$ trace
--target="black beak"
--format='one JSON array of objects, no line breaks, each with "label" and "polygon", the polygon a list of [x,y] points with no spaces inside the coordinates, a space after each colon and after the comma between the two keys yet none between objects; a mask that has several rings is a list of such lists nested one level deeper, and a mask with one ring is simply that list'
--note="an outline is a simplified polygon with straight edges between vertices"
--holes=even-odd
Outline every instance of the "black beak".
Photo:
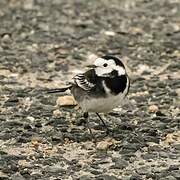
[{"label": "black beak", "polygon": [[88,68],[96,68],[98,66],[92,65],[87,65]]}]

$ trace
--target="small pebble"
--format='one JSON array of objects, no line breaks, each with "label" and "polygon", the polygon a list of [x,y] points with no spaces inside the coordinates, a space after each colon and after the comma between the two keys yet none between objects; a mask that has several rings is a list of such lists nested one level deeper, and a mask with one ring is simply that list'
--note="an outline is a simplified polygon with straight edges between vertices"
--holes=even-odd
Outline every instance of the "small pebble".
[{"label": "small pebble", "polygon": [[150,105],[152,106],[149,106],[149,112],[152,112],[153,113],[158,111],[159,110],[158,106],[154,105]]},{"label": "small pebble", "polygon": [[110,138],[107,139],[103,141],[99,142],[98,141],[96,148],[99,150],[106,150],[111,146],[114,144],[115,144],[115,140]]},{"label": "small pebble", "polygon": [[4,34],[2,38],[2,41],[5,43],[10,43],[12,40],[10,35],[8,34]]},{"label": "small pebble", "polygon": [[117,34],[115,32],[111,31],[105,31],[104,34],[108,36],[115,36]]},{"label": "small pebble", "polygon": [[58,106],[73,106],[77,105],[77,103],[73,97],[74,96],[70,96],[66,95],[68,96],[61,96],[57,99],[56,104]]},{"label": "small pebble", "polygon": [[62,113],[59,109],[57,109],[53,111],[53,116],[58,117],[59,117],[63,114]]}]

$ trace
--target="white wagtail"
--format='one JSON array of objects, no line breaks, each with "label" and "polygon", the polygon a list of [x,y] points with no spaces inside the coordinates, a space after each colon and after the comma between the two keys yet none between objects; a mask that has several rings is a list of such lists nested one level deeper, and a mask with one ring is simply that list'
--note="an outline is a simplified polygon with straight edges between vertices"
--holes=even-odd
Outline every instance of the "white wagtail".
[{"label": "white wagtail", "polygon": [[[73,82],[68,87],[64,88],[56,89],[49,92],[61,92],[70,89],[72,94],[79,105],[82,109],[84,113],[84,117],[86,120],[88,126],[88,112],[95,112],[106,128],[107,127],[103,120],[98,113],[105,113],[110,111],[117,106],[122,105],[125,98],[128,93],[130,85],[130,81],[125,69],[125,67],[121,60],[113,56],[107,55],[96,59],[93,65],[88,67],[91,69],[82,74],[78,74],[73,78]],[[91,134],[92,135],[91,129],[87,126]]]}]

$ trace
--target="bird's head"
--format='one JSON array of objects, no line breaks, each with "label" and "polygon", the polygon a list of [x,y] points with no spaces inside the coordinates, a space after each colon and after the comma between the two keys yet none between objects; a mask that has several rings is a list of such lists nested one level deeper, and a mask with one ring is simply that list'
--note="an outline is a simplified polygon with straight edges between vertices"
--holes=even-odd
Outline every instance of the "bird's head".
[{"label": "bird's head", "polygon": [[116,57],[107,55],[96,59],[93,65],[96,73],[98,75],[96,76],[104,77],[108,77],[112,76],[111,77],[124,75],[126,74],[125,67],[121,61],[121,60]]}]

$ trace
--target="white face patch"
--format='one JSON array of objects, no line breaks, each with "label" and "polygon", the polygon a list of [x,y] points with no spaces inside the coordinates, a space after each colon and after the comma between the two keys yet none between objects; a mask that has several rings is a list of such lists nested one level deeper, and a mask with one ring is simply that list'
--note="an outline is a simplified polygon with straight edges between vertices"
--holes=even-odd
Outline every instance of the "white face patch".
[{"label": "white face patch", "polygon": [[106,61],[102,58],[97,58],[94,63],[95,66],[100,67],[98,66],[103,66],[103,65],[105,62]]},{"label": "white face patch", "polygon": [[108,60],[101,58],[97,58],[94,63],[95,66],[97,66],[95,69],[95,71],[98,76],[102,76],[105,77],[114,70],[116,70],[117,71],[119,76],[122,75],[126,74],[125,73],[125,69],[122,67],[118,65],[117,66],[113,59]]},{"label": "white face patch", "polygon": [[116,66],[115,69],[116,70],[118,71],[118,75],[120,76],[125,74],[126,73],[124,68],[120,66]]}]

